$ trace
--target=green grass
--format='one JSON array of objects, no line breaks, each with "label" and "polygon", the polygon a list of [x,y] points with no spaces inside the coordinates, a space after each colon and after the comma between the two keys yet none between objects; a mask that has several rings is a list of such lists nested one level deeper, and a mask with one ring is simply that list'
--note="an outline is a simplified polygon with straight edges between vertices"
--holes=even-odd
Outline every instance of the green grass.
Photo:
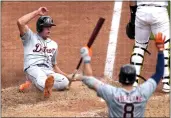
[{"label": "green grass", "polygon": [[[169,1],[167,9],[168,9],[169,19],[170,17],[170,1]],[[154,36],[151,32],[150,40],[154,40]]]},{"label": "green grass", "polygon": [[169,2],[168,9],[169,17],[170,19],[170,0]]}]

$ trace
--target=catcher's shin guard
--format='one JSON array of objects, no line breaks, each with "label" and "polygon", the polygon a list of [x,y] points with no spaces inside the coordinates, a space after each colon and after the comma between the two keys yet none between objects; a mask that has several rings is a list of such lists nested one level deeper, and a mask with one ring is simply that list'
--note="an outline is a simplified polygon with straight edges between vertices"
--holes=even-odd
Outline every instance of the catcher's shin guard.
[{"label": "catcher's shin guard", "polygon": [[164,61],[165,65],[164,69],[163,80],[162,79],[163,85],[163,91],[166,92],[170,92],[170,39],[169,39],[165,41],[164,48]]},{"label": "catcher's shin guard", "polygon": [[135,81],[134,86],[137,86],[139,82],[139,80],[138,82],[139,78],[142,78],[145,82],[145,78],[144,78],[140,75],[142,66],[143,66],[144,57],[144,53],[147,52],[149,54],[151,53],[146,49],[148,45],[148,42],[142,44],[142,43],[135,42],[135,44],[133,48],[133,52],[131,56],[130,63],[131,64],[135,66],[136,70],[136,77],[137,75],[136,79],[136,83]]}]

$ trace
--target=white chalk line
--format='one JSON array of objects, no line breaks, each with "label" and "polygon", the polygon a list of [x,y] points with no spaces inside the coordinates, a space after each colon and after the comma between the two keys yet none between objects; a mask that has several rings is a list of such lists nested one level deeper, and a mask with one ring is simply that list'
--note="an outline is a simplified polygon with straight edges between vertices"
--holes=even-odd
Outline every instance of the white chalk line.
[{"label": "white chalk line", "polygon": [[114,2],[114,7],[112,21],[110,33],[109,38],[107,53],[105,67],[104,71],[104,75],[110,77],[108,78],[112,78],[113,74],[114,64],[115,60],[115,56],[117,44],[118,34],[119,30],[120,20],[122,8],[122,1],[118,2]]}]

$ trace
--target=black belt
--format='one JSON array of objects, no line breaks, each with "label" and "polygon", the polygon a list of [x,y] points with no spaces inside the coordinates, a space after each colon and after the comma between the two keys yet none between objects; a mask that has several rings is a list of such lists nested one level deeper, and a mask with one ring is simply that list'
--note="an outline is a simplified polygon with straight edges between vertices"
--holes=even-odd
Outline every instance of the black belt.
[{"label": "black belt", "polygon": [[165,7],[167,6],[162,6],[150,4],[142,4],[137,6],[148,6],[161,7]]},{"label": "black belt", "polygon": [[35,64],[39,67],[45,67],[49,68],[49,66],[45,64],[41,63],[43,64]]},{"label": "black belt", "polygon": [[[49,66],[45,64],[41,63],[43,64],[35,64],[39,67],[45,67],[49,68]],[[26,68],[25,67],[24,72],[26,71],[26,70],[30,68],[30,66]]]},{"label": "black belt", "polygon": [[24,72],[28,69],[30,68],[30,66],[26,68],[25,67]]}]

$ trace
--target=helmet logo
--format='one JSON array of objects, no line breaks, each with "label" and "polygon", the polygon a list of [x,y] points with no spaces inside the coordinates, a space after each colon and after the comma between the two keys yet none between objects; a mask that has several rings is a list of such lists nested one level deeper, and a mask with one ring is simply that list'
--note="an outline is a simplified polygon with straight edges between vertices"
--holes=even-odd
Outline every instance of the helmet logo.
[{"label": "helmet logo", "polygon": [[53,24],[53,19],[49,16],[40,16],[38,20],[37,21],[36,28],[38,32],[42,32],[43,28],[43,27],[48,26],[55,26],[57,25]]},{"label": "helmet logo", "polygon": [[51,23],[51,19],[49,18],[47,18],[46,21],[47,23]]},{"label": "helmet logo", "polygon": [[129,83],[129,81],[127,77],[125,82],[128,83]]}]

